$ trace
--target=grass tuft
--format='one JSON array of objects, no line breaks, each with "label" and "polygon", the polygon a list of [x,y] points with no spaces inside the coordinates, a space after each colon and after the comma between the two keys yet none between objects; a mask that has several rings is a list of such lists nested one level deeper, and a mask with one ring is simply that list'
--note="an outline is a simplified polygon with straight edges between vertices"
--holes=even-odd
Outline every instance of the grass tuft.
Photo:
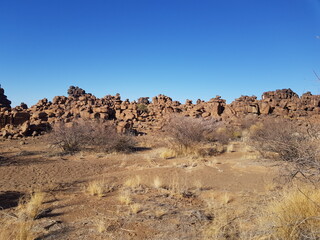
[{"label": "grass tuft", "polygon": [[41,212],[41,207],[45,197],[45,193],[43,192],[36,192],[32,194],[29,201],[20,203],[18,207],[19,210],[20,208],[21,214],[22,214],[31,219],[36,219],[37,217]]},{"label": "grass tuft", "polygon": [[89,195],[94,196],[103,197],[105,193],[105,189],[106,183],[102,180],[97,180],[99,181],[94,181],[89,183],[86,189],[86,191]]},{"label": "grass tuft", "polygon": [[260,220],[262,226],[265,226],[266,230],[264,234],[275,239],[289,239],[293,240],[304,239],[320,239],[320,231],[319,233],[320,225],[320,190],[309,187],[304,187],[302,188],[290,189],[284,190],[281,197],[274,200],[269,203],[265,210],[265,215],[264,213]]}]

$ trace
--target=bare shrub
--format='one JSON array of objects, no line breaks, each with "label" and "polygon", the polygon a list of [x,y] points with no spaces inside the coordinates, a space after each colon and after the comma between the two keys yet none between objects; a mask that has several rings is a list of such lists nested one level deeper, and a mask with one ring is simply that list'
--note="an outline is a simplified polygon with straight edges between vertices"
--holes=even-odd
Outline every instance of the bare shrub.
[{"label": "bare shrub", "polygon": [[[283,119],[273,119],[266,119],[260,124],[252,125],[249,143],[265,157],[270,157],[288,162],[294,163],[297,169],[301,170],[314,169],[319,169],[319,150],[318,145],[319,143],[317,126],[297,124],[299,123]],[[275,153],[271,155],[267,153]]]},{"label": "bare shrub", "polygon": [[175,115],[170,118],[168,122],[164,128],[166,135],[170,137],[173,144],[179,145],[186,148],[191,147],[206,140],[206,136],[213,131],[214,122],[198,118],[185,117],[181,116]]},{"label": "bare shrub", "polygon": [[120,133],[117,132],[115,126],[109,123],[102,123],[98,121],[89,123],[88,129],[90,129],[90,135],[88,144],[99,150],[110,152],[129,152],[133,150],[136,143],[132,135]]},{"label": "bare shrub", "polygon": [[133,150],[135,143],[133,136],[124,134],[117,133],[115,126],[109,123],[105,123],[97,121],[76,121],[68,124],[64,123],[59,123],[54,125],[53,129],[49,135],[48,134],[48,139],[51,144],[60,148],[64,152],[69,153],[73,153],[78,151],[92,148],[91,149],[109,152],[127,152]]},{"label": "bare shrub", "polygon": [[[230,132],[227,128],[220,123],[214,120],[215,119],[206,120],[202,118],[194,118],[181,116],[177,115],[172,115],[164,126],[164,133],[167,138],[167,145],[170,150],[170,155],[174,156],[189,155],[194,155],[199,156],[217,154],[215,153],[221,152],[222,147],[217,145],[219,145],[228,143],[232,134]],[[209,148],[206,148],[207,144],[209,144]]]},{"label": "bare shrub", "polygon": [[199,149],[200,144],[205,142],[206,138],[205,136],[210,130],[210,123],[208,120],[207,122],[202,119],[197,119],[193,118],[174,115],[168,121],[164,127],[164,132],[167,138],[167,145],[170,150],[172,156],[189,155],[198,155],[197,153]]},{"label": "bare shrub", "polygon": [[88,141],[88,137],[89,133],[88,129],[81,123],[77,122],[74,122],[70,124],[67,124],[62,122],[54,125],[54,126],[48,137],[49,142],[54,146],[56,146],[63,150],[64,152],[73,153],[78,151],[81,150]]},{"label": "bare shrub", "polygon": [[228,144],[230,140],[234,140],[241,137],[241,132],[233,126],[232,125],[220,124],[216,124],[217,127],[212,136],[212,140],[224,144]]}]

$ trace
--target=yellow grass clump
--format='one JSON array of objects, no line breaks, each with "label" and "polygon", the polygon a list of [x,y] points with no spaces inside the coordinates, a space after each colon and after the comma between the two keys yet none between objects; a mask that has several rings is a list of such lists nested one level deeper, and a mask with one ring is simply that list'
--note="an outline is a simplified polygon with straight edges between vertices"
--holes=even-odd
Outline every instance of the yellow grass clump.
[{"label": "yellow grass clump", "polygon": [[133,203],[135,204],[130,205],[131,210],[133,214],[137,214],[137,213],[141,212],[142,208],[141,204],[137,203]]},{"label": "yellow grass clump", "polygon": [[189,147],[185,147],[180,145],[173,146],[173,144],[170,148],[166,149],[161,152],[160,157],[164,159],[169,159],[179,157],[189,157],[198,158],[203,157],[210,154],[208,150],[210,150],[211,149],[206,149],[201,146],[195,145]]},{"label": "yellow grass clump", "polygon": [[45,193],[43,192],[36,192],[32,194],[29,201],[22,203],[20,203],[18,209],[20,209],[20,213],[24,215],[29,218],[34,219],[39,215],[41,211],[41,207],[45,197]]},{"label": "yellow grass clump", "polygon": [[33,223],[29,222],[20,222],[18,228],[17,235],[16,239],[19,240],[33,240],[35,239],[35,235],[34,232],[32,232]]},{"label": "yellow grass clump", "polygon": [[125,187],[132,188],[136,188],[141,186],[141,177],[137,175],[138,176],[136,176],[132,178],[127,179],[124,184]]},{"label": "yellow grass clump", "polygon": [[127,205],[129,205],[132,201],[130,194],[128,191],[124,191],[122,192],[121,192],[118,198],[121,203]]},{"label": "yellow grass clump", "polygon": [[153,181],[153,187],[158,189],[159,188],[163,187],[163,184],[160,178],[158,177],[160,176],[156,176]]},{"label": "yellow grass clump", "polygon": [[36,239],[36,234],[33,230],[34,225],[33,221],[25,221],[21,221],[13,222],[9,221],[1,228],[0,233],[0,239],[3,240],[32,240]]},{"label": "yellow grass clump", "polygon": [[105,185],[106,185],[104,181],[102,180],[97,180],[99,181],[94,181],[89,183],[86,189],[87,193],[92,196],[94,196],[103,197],[105,193]]},{"label": "yellow grass clump", "polygon": [[96,227],[98,232],[101,233],[102,233],[106,231],[106,226],[105,221],[101,220],[100,220],[96,222]]},{"label": "yellow grass clump", "polygon": [[265,214],[260,218],[261,227],[266,229],[264,235],[274,239],[286,239],[290,240],[307,239],[320,239],[320,190],[312,187],[304,187],[285,190],[280,198],[276,199],[269,203],[265,210]]},{"label": "yellow grass clump", "polygon": [[222,209],[214,209],[213,212],[213,220],[205,230],[203,234],[203,239],[208,240],[220,240],[224,239],[233,240],[243,239],[240,234],[241,234],[240,229],[238,218],[239,216],[233,210],[224,208]]}]

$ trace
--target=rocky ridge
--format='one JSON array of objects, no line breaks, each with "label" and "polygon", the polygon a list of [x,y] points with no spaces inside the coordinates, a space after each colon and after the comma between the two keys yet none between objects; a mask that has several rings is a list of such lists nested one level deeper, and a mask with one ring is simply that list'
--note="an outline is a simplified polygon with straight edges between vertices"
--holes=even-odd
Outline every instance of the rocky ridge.
[{"label": "rocky ridge", "polygon": [[82,89],[78,87],[71,86],[67,92],[69,97],[63,96],[55,96],[51,102],[45,98],[29,108],[24,104],[14,108],[9,107],[11,103],[4,94],[4,90],[0,87],[0,126],[1,130],[0,135],[5,138],[19,138],[27,136],[35,136],[44,133],[56,122],[71,122],[77,119],[99,119],[105,121],[113,121],[116,125],[119,132],[132,131],[136,133],[146,133],[152,130],[160,130],[167,116],[174,113],[192,117],[214,118],[220,121],[232,121],[235,119],[250,115],[263,117],[269,115],[292,118],[313,116],[320,114],[320,95],[312,95],[309,91],[300,97],[290,89],[286,89],[264,92],[260,101],[256,96],[242,96],[236,99],[230,104],[226,104],[226,101],[219,96],[214,97],[208,101],[204,101],[199,99],[194,103],[190,100],[186,100],[185,104],[173,100],[169,97],[161,94],[152,98],[150,102],[148,97],[139,98],[137,101],[121,100],[120,93],[114,96],[108,95],[102,98],[98,98]]}]

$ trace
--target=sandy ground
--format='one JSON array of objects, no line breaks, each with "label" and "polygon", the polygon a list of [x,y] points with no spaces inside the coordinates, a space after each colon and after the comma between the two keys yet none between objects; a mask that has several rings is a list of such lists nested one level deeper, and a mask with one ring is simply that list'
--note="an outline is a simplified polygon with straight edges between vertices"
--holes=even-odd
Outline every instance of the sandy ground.
[{"label": "sandy ground", "polygon": [[[29,139],[22,145],[20,141],[4,141],[0,143],[0,216],[2,223],[9,221],[11,215],[17,213],[17,205],[20,198],[36,191],[43,191],[47,193],[42,208],[49,212],[39,219],[34,220],[33,231],[38,233],[39,239],[184,239],[204,239],[203,233],[214,217],[213,209],[217,206],[221,208],[249,209],[253,202],[257,202],[266,194],[274,176],[276,175],[277,167],[268,162],[259,160],[256,153],[249,151],[243,143],[234,143],[232,147],[233,151],[217,156],[198,158],[180,158],[164,159],[159,156],[164,149],[160,148],[145,149],[129,154],[112,154],[84,152],[73,155],[60,155],[46,144],[42,138]],[[96,180],[104,183],[106,193],[101,197],[89,195],[85,190],[89,183]],[[121,200],[119,196],[128,199],[127,203]]]}]

